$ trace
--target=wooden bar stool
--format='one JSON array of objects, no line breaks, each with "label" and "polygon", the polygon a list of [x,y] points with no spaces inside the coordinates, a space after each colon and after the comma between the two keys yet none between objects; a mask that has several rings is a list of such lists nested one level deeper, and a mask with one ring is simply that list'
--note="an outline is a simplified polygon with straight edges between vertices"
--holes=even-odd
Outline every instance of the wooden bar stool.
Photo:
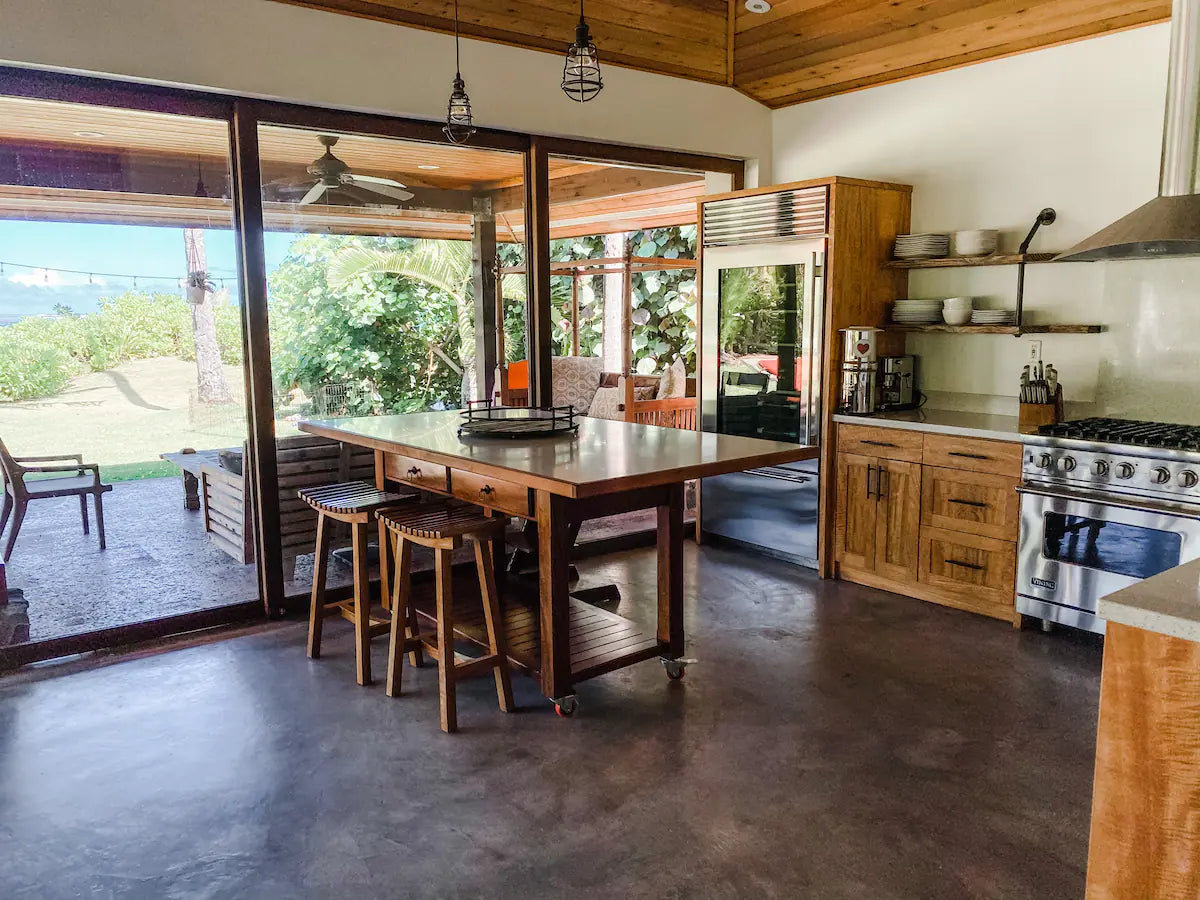
[{"label": "wooden bar stool", "polygon": [[[405,504],[416,504],[415,495],[382,491],[368,482],[356,481],[301,489],[296,493],[318,513],[308,640],[308,657],[315,659],[320,657],[323,623],[325,616],[340,614],[355,624],[357,682],[363,686],[372,683],[370,651],[370,638],[388,631],[389,619],[371,618],[367,542],[368,528],[378,510]],[[353,598],[326,604],[325,594],[330,544],[335,521],[349,525],[352,533],[353,575]],[[381,566],[386,556],[380,547]]]},{"label": "wooden bar stool", "polygon": [[[475,506],[438,503],[381,511],[377,516],[394,536],[396,563],[392,609],[392,619],[386,694],[395,697],[401,693],[403,654],[424,648],[438,661],[441,726],[446,733],[456,731],[456,681],[489,671],[494,673],[499,705],[506,713],[513,709],[511,681],[493,565],[492,540],[503,538],[504,518],[493,518]],[[462,545],[463,538],[473,541],[488,644],[486,655],[457,663],[454,650],[454,617],[451,568],[452,552]],[[435,550],[436,606],[436,640],[425,637],[413,625],[411,593],[411,547],[415,544]]]}]

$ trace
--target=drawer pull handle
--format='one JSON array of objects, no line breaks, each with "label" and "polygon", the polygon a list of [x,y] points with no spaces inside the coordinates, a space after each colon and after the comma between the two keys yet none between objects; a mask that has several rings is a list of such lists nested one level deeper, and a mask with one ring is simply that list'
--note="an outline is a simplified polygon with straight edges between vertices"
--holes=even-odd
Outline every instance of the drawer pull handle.
[{"label": "drawer pull handle", "polygon": [[982,454],[953,451],[948,451],[948,456],[952,456],[977,460],[988,460],[992,458]]},{"label": "drawer pull handle", "polygon": [[871,446],[893,448],[898,447],[895,443],[880,441],[862,439],[859,443]]},{"label": "drawer pull handle", "polygon": [[959,560],[951,559],[946,559],[944,563],[951,565],[975,571],[982,571],[986,568],[980,565]]},{"label": "drawer pull handle", "polygon": [[985,509],[989,508],[989,504],[981,502],[953,498],[949,498],[946,502],[974,508]]},{"label": "drawer pull handle", "polygon": [[479,489],[479,493],[483,495],[488,496],[494,493],[495,489],[490,485],[485,485]]},{"label": "drawer pull handle", "polygon": [[418,478],[421,474],[421,469],[415,466],[411,466],[406,473],[410,479]]}]

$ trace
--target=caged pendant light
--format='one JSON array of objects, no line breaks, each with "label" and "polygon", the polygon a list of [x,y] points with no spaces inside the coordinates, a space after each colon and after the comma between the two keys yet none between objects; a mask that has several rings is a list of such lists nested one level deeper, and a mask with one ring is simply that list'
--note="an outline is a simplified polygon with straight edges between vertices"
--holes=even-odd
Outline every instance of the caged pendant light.
[{"label": "caged pendant light", "polygon": [[582,103],[594,98],[603,87],[596,46],[591,39],[589,28],[584,17],[583,0],[580,0],[580,18],[576,28],[575,41],[567,50],[561,87],[568,97]]},{"label": "caged pendant light", "polygon": [[458,0],[454,0],[455,30],[456,75],[453,82],[451,95],[448,102],[447,121],[442,131],[452,143],[459,144],[465,143],[476,131],[473,121],[470,102],[461,74],[459,56],[459,29]]}]

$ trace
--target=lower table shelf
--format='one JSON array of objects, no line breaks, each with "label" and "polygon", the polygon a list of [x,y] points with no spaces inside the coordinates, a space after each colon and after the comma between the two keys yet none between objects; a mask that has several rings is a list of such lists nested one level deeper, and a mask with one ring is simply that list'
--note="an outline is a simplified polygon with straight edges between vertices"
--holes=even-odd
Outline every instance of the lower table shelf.
[{"label": "lower table shelf", "polygon": [[[571,597],[569,602],[572,675],[577,682],[661,655],[664,649],[653,632],[647,632],[630,620]],[[508,653],[513,664],[528,675],[540,673],[541,648],[540,641],[540,616],[536,605],[519,598],[519,590],[508,590],[502,609]],[[486,632],[478,594],[456,587],[454,603],[456,636],[486,646]],[[434,622],[434,598],[422,592],[414,601],[425,626]]]}]

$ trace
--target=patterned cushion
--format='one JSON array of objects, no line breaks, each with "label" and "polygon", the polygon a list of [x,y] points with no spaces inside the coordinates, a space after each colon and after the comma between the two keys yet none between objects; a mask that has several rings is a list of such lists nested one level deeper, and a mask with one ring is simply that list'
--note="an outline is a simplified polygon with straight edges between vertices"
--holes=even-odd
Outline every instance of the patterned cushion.
[{"label": "patterned cushion", "polygon": [[667,368],[659,386],[657,399],[682,398],[686,396],[687,380],[686,367],[681,357],[677,359]]},{"label": "patterned cushion", "polygon": [[622,421],[625,415],[619,408],[624,399],[624,389],[617,387],[600,387],[596,392],[587,413],[589,417]]},{"label": "patterned cushion", "polygon": [[635,401],[646,401],[656,399],[656,392],[657,388],[654,386],[634,386],[634,397]]},{"label": "patterned cushion", "polygon": [[591,407],[592,401],[599,388],[603,362],[600,357],[554,357],[552,363],[553,405],[558,406],[572,405],[578,414],[586,414]]}]

